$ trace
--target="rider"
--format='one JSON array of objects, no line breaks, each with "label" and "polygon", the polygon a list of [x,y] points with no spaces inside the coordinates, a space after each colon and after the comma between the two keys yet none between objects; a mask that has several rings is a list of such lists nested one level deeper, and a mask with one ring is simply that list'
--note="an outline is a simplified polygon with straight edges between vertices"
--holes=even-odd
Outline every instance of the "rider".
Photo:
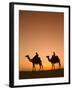
[{"label": "rider", "polygon": [[36,51],[36,55],[33,57],[37,57],[38,59],[38,55],[39,56],[37,52]]},{"label": "rider", "polygon": [[37,52],[36,53],[35,57],[34,55],[35,60],[38,60],[39,56]]},{"label": "rider", "polygon": [[55,57],[55,52],[53,52],[52,58],[54,61]]}]

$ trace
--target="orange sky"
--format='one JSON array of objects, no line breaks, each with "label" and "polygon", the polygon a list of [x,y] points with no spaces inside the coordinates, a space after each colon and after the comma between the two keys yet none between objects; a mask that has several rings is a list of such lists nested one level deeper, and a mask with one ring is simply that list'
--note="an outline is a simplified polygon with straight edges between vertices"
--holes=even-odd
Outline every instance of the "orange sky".
[{"label": "orange sky", "polygon": [[[57,56],[58,55],[60,59],[61,63],[61,66],[64,67],[64,13],[50,12],[45,12],[29,11],[19,11],[19,38],[20,39],[19,42],[19,59],[20,57],[19,63],[20,71],[28,71],[32,70],[32,63],[28,61],[28,60],[25,56],[25,55],[29,55],[31,58],[32,60],[32,57],[36,54],[34,53],[38,52],[39,56],[41,59],[43,64],[44,70],[52,69],[51,68],[51,63],[49,62],[48,61],[46,57],[47,55],[52,56],[54,50]],[[56,68],[58,68],[58,64],[56,64]],[[37,66],[36,65],[37,69],[39,68],[38,64]]]}]

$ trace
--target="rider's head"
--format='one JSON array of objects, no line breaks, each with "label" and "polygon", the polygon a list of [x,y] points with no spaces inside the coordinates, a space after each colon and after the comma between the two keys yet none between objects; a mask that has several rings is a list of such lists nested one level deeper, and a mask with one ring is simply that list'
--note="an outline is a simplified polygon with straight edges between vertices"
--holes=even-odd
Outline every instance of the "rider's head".
[{"label": "rider's head", "polygon": [[53,52],[53,55],[55,55],[55,52]]},{"label": "rider's head", "polygon": [[37,51],[36,54],[37,55],[38,55]]}]

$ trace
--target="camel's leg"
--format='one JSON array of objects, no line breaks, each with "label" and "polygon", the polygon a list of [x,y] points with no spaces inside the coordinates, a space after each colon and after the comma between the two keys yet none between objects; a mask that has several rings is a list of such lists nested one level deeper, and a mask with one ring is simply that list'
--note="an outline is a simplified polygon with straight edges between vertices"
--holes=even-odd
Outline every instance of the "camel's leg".
[{"label": "camel's leg", "polygon": [[32,71],[34,71],[34,66],[33,64]]},{"label": "camel's leg", "polygon": [[55,65],[53,63],[52,65],[52,70],[56,69],[55,68]]},{"label": "camel's leg", "polygon": [[41,70],[42,69],[43,71],[43,65],[41,64],[39,64],[40,68],[39,70]]},{"label": "camel's leg", "polygon": [[41,69],[41,64],[39,64],[40,67],[39,72]]},{"label": "camel's leg", "polygon": [[35,64],[33,64],[33,68],[32,71],[37,70],[35,68]]},{"label": "camel's leg", "polygon": [[42,67],[42,71],[43,69],[43,65],[41,65]]},{"label": "camel's leg", "polygon": [[35,64],[34,65],[34,71],[36,71]]},{"label": "camel's leg", "polygon": [[61,66],[60,61],[59,63],[59,69]]},{"label": "camel's leg", "polygon": [[53,69],[53,63],[52,65],[52,71]]},{"label": "camel's leg", "polygon": [[36,70],[36,68],[34,67],[35,72]]},{"label": "camel's leg", "polygon": [[54,66],[54,71],[55,69],[55,64]]}]

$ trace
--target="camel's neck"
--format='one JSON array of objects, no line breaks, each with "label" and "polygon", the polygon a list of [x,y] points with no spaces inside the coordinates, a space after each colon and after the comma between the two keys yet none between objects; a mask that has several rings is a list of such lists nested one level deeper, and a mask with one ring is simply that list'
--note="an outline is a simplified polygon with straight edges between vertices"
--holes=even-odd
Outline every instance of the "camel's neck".
[{"label": "camel's neck", "polygon": [[51,62],[51,59],[48,57],[49,62]]},{"label": "camel's neck", "polygon": [[31,57],[27,57],[30,62],[31,62],[33,61],[29,58]]}]

